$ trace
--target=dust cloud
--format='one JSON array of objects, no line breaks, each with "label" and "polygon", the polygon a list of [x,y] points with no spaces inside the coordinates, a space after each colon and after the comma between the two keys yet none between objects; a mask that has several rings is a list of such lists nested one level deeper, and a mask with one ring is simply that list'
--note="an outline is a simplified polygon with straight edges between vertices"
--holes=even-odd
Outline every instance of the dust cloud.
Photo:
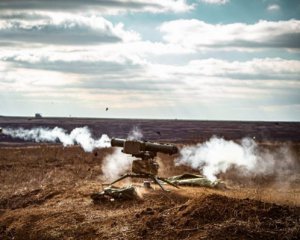
[{"label": "dust cloud", "polygon": [[297,169],[297,164],[295,159],[288,146],[282,146],[276,149],[271,150],[263,148],[259,148],[257,143],[252,138],[243,138],[240,142],[228,141],[222,138],[212,137],[210,140],[201,144],[186,146],[180,149],[180,156],[175,161],[175,166],[183,165],[188,166],[194,169],[198,169],[202,174],[210,180],[215,181],[219,173],[225,173],[233,168],[237,170],[241,176],[275,175],[279,177],[287,176],[296,173]]}]

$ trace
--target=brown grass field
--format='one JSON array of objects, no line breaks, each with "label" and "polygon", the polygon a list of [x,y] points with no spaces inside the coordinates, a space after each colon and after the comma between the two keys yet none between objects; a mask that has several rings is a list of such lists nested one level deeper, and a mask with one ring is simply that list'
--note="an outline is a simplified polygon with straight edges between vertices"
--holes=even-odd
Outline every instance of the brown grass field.
[{"label": "brown grass field", "polygon": [[[288,143],[298,161],[294,166],[293,176],[244,178],[235,176],[234,170],[220,176],[228,185],[228,189],[221,190],[205,188],[185,187],[178,189],[170,187],[171,192],[162,192],[156,184],[153,191],[142,188],[142,179],[131,182],[137,187],[140,199],[136,200],[101,203],[94,203],[90,197],[91,194],[102,190],[102,185],[105,181],[101,167],[103,159],[106,155],[112,152],[111,148],[96,150],[92,153],[85,153],[79,146],[63,147],[58,144],[27,144],[2,137],[0,144],[0,239],[300,239],[300,184],[299,169],[300,147],[297,137],[299,124],[289,125],[284,123],[273,124],[264,128],[267,137],[261,139],[260,146],[272,149]],[[157,128],[164,134],[163,140],[183,144],[198,141],[202,136],[195,137],[193,131],[181,130],[177,128],[173,138],[167,127],[159,125]],[[161,165],[160,174],[166,177],[187,172],[197,172],[187,167],[174,167],[174,157],[159,155]],[[32,124],[32,120],[24,119],[11,121],[0,119],[0,127],[35,126],[47,126],[48,122]],[[225,138],[231,139],[242,134],[244,127],[230,128],[225,131],[223,126],[219,121],[219,130]],[[139,126],[146,131],[146,136],[152,140],[159,140],[156,135],[151,138],[151,127],[142,122]],[[120,122],[118,129],[123,129],[120,134],[123,138],[125,133],[134,123],[124,125]],[[210,132],[207,127],[207,136],[213,131],[217,131],[213,122]],[[248,132],[256,132],[245,123],[243,123]],[[281,130],[274,135],[270,126]],[[119,186],[129,184],[127,180],[120,182]],[[60,125],[56,122],[51,125],[66,126],[66,122]],[[193,124],[190,129],[198,129]],[[25,124],[29,121],[31,125]]]}]

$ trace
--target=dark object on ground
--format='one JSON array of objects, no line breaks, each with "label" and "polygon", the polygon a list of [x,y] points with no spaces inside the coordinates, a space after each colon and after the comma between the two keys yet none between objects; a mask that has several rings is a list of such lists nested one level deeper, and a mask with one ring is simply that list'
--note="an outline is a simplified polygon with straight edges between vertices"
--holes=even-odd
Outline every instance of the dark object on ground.
[{"label": "dark object on ground", "polygon": [[42,117],[42,115],[40,113],[36,113],[35,116],[35,118],[41,119]]},{"label": "dark object on ground", "polygon": [[129,186],[121,188],[116,187],[112,186],[110,186],[106,188],[105,187],[103,191],[99,193],[95,193],[91,195],[91,199],[92,198],[94,202],[105,202],[119,200],[133,200],[138,198],[138,196],[136,190],[133,186]]},{"label": "dark object on ground", "polygon": [[167,180],[172,183],[177,185],[186,186],[205,187],[223,189],[227,188],[226,187],[225,183],[220,180],[212,181],[201,175],[192,174],[188,173],[185,173],[185,174],[169,177]]},{"label": "dark object on ground", "polygon": [[109,109],[110,108],[106,107],[105,111],[108,111]]},{"label": "dark object on ground", "polygon": [[149,181],[144,181],[143,183],[143,187],[147,189],[152,189],[151,184],[151,182]]}]

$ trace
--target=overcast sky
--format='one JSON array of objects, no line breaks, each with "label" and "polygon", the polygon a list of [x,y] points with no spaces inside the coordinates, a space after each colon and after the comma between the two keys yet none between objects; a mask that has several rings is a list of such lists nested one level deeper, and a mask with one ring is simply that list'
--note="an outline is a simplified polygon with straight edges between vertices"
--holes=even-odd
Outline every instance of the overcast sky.
[{"label": "overcast sky", "polygon": [[38,112],[45,116],[58,116],[120,118],[150,118],[220,120],[300,121],[300,0],[294,0],[163,0],[38,0],[0,0],[0,115],[31,116]]}]

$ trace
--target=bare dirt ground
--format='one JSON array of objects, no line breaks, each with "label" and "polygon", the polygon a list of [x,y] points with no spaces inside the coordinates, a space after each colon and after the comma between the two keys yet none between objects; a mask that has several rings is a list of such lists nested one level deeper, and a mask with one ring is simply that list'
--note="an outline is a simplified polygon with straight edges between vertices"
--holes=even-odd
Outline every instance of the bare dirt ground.
[{"label": "bare dirt ground", "polygon": [[[171,192],[164,192],[154,185],[154,190],[147,190],[137,187],[141,199],[121,202],[93,203],[89,195],[101,190],[104,181],[101,168],[102,159],[113,150],[103,149],[90,153],[85,153],[81,148],[42,144],[22,147],[13,146],[0,148],[0,233],[1,239],[299,239],[300,233],[300,188],[298,183],[283,185],[276,183],[260,184],[256,182],[231,185],[228,190],[216,190],[205,188],[182,187],[178,189],[170,188]],[[161,174],[170,176],[192,170],[185,167],[173,167],[173,157],[160,155],[163,166]],[[134,185],[141,186],[141,182],[136,181]],[[123,181],[120,185],[128,183]]]},{"label": "bare dirt ground", "polygon": [[[85,153],[79,146],[65,147],[59,145],[27,143],[0,135],[0,239],[300,239],[300,179],[299,175],[300,157],[300,123],[230,122],[146,120],[52,119],[10,118],[0,117],[0,127],[53,127],[58,126],[70,130],[75,127],[90,126],[96,138],[107,132],[112,137],[126,137],[133,126],[140,126],[147,140],[173,142],[179,145],[204,141],[215,135],[222,136],[226,139],[239,139],[243,137],[256,137],[262,147],[272,150],[284,145],[289,145],[298,163],[293,166],[295,175],[286,177],[271,176],[251,178],[242,178],[233,171],[219,176],[228,183],[228,189],[222,190],[203,188],[182,187],[178,189],[170,187],[171,192],[163,192],[154,184],[154,190],[146,190],[141,187],[142,181],[131,182],[136,186],[140,196],[139,200],[94,203],[91,198],[91,194],[102,190],[102,184],[106,182],[101,168],[102,162],[106,155],[111,153],[112,149],[97,150],[92,153]],[[174,157],[159,155],[161,164],[160,175],[166,177],[187,172],[198,173],[187,167],[174,167]],[[125,180],[118,184],[121,186],[131,183]]]}]

